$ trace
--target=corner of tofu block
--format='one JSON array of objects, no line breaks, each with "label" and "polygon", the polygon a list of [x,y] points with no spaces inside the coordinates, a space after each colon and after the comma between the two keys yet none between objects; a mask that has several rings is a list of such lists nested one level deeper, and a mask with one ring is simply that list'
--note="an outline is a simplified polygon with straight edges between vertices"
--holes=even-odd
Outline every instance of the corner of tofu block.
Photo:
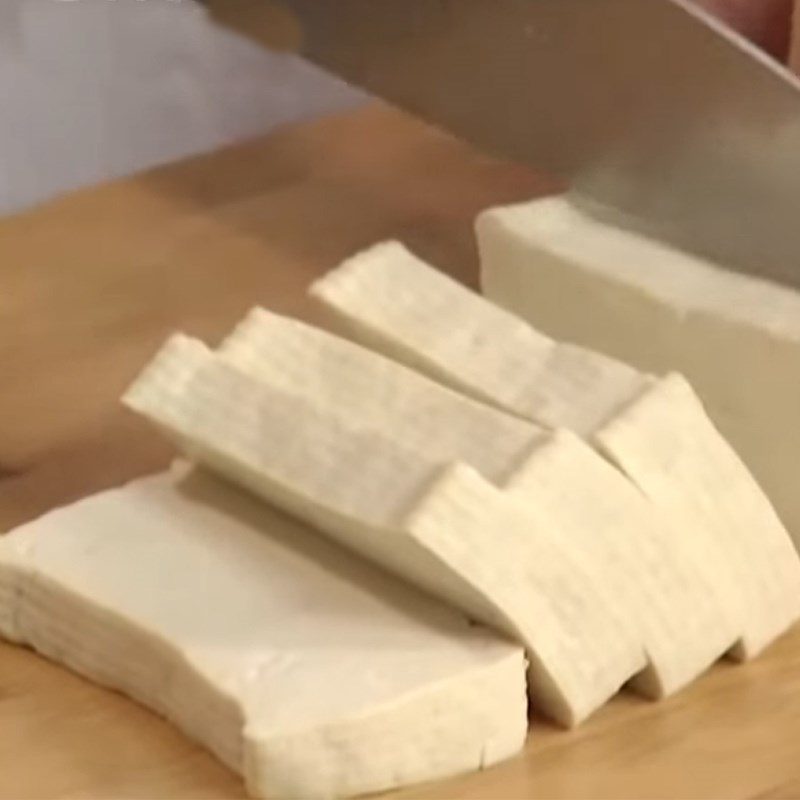
[{"label": "corner of tofu block", "polygon": [[122,404],[139,413],[158,398],[166,398],[180,395],[199,370],[213,358],[213,353],[203,342],[183,334],[176,334],[171,336],[122,396]]},{"label": "corner of tofu block", "polygon": [[263,307],[254,305],[236,325],[232,331],[223,340],[217,349],[217,353],[222,356],[228,356],[235,353],[265,326],[269,324],[274,315]]},{"label": "corner of tofu block", "polygon": [[456,461],[443,466],[438,474],[431,482],[429,488],[416,504],[405,520],[405,525],[412,529],[423,520],[440,515],[446,515],[451,507],[456,507],[463,511],[470,509],[473,505],[489,503],[502,496],[500,490],[486,479],[472,466],[464,462]]},{"label": "corner of tofu block", "polygon": [[594,452],[593,448],[574,432],[565,428],[557,428],[550,430],[543,430],[527,453],[510,475],[503,488],[508,492],[521,496],[529,489],[538,485],[542,478],[552,477],[553,467],[563,463],[569,463],[578,457],[585,456],[588,451],[590,457],[598,457]]},{"label": "corner of tofu block", "polygon": [[476,218],[475,225],[479,238],[484,233],[490,233],[494,229],[511,229],[524,232],[528,237],[540,232],[561,230],[577,212],[567,194],[556,194],[516,204],[491,208],[483,211]]},{"label": "corner of tofu block", "polygon": [[510,504],[498,488],[484,479],[474,468],[462,462],[454,462],[443,468],[401,523],[402,530],[428,554],[432,564],[438,564],[440,590],[436,593],[446,598],[471,617],[510,637],[517,638],[517,631],[506,616],[480,587],[481,581],[475,579],[492,566],[487,554],[495,548],[494,532],[503,525],[502,509]]},{"label": "corner of tofu block", "polygon": [[791,539],[769,499],[744,462],[711,421],[690,383],[679,373],[671,373],[651,384],[640,396],[593,438],[599,450],[618,466],[655,502],[677,510],[684,524],[693,526],[693,539],[705,548],[702,560],[720,562],[716,574],[722,597],[741,621],[741,641],[732,654],[739,659],[752,658],[783,633],[800,617],[800,560]]},{"label": "corner of tofu block", "polygon": [[364,288],[364,283],[368,286],[374,279],[381,283],[381,277],[393,273],[402,274],[405,268],[422,263],[400,240],[391,239],[378,242],[352,256],[311,284],[307,292],[310,297],[325,305],[336,305],[337,299]]},{"label": "corner of tofu block", "polygon": [[486,768],[517,755],[524,747],[528,731],[526,664],[522,648],[496,640],[488,646],[485,659],[459,673],[402,696],[391,703],[338,722],[325,723],[279,736],[259,734],[258,725],[249,724],[244,730],[244,774],[249,794],[255,797],[287,798],[314,797],[319,798],[359,796],[389,791],[422,782],[438,780]]}]

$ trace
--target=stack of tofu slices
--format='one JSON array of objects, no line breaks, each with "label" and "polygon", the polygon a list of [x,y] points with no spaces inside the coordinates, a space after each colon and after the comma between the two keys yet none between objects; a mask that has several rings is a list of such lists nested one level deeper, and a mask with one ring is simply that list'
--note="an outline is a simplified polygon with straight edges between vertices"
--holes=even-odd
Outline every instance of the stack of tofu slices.
[{"label": "stack of tofu slices", "polygon": [[[623,688],[655,701],[681,690],[723,656],[742,662],[758,655],[800,617],[800,560],[772,504],[680,373],[696,374],[721,428],[729,432],[791,512],[788,462],[800,456],[799,426],[781,414],[785,385],[800,393],[800,372],[777,332],[800,298],[775,287],[727,288],[745,280],[589,221],[560,198],[485,214],[478,222],[486,285],[493,298],[527,318],[527,322],[429,267],[397,243],[380,244],[346,262],[310,288],[338,335],[258,308],[215,350],[185,335],[172,336],[123,399],[173,441],[187,458],[169,471],[51,513],[0,540],[0,633],[156,709],[242,774],[253,796],[283,798],[352,796],[484,767],[519,752],[526,736],[528,704],[560,726],[577,726]],[[644,366],[645,372],[577,344],[556,342],[530,325],[540,318],[565,341],[599,342]],[[745,295],[759,314],[740,309],[754,333],[719,309]],[[736,383],[720,379],[736,349]],[[775,409],[754,400],[773,392]],[[715,308],[690,309],[693,296]],[[782,449],[771,468],[764,452]]]}]

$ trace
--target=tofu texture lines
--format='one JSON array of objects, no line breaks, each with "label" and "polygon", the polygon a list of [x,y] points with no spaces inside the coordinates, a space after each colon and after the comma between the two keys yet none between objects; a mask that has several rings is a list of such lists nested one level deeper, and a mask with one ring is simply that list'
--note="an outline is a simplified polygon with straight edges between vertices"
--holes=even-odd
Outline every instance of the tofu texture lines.
[{"label": "tofu texture lines", "polygon": [[800,550],[800,499],[795,478],[800,442],[797,410],[800,405],[800,292],[733,271],[592,218],[565,197],[552,197],[515,206],[488,210],[480,216],[477,225],[483,290],[487,297],[557,339],[592,347],[649,372],[680,371],[691,382],[719,430],[744,460],[770,498]]},{"label": "tofu texture lines", "polygon": [[[549,508],[540,511],[499,489],[458,458],[447,436],[424,453],[391,436],[404,428],[401,422],[391,431],[370,425],[350,402],[351,422],[299,393],[241,371],[222,354],[214,354],[192,339],[173,337],[126,396],[127,404],[169,433],[192,456],[273,503],[301,517],[345,545],[524,643],[529,651],[532,701],[546,714],[567,726],[575,725],[610,698],[628,679],[646,668],[646,657],[635,623],[617,601],[617,590],[596,562],[576,544],[557,536],[557,522]],[[506,425],[505,416],[431,384],[432,391],[450,398],[455,415],[462,402],[471,416],[483,413]],[[531,447],[526,438],[539,431],[509,417],[520,438],[509,454]],[[185,369],[194,358],[194,377],[186,380]],[[496,464],[496,449],[491,449],[488,463]]]},{"label": "tofu texture lines", "polygon": [[[350,335],[424,371],[442,381],[545,427],[568,427],[581,435],[634,482],[662,517],[672,521],[671,531],[685,553],[694,550],[694,561],[735,633],[732,655],[747,659],[757,654],[800,616],[800,563],[792,550],[790,539],[764,493],[709,420],[689,385],[677,374],[658,379],[586,349],[555,343],[517,318],[431,268],[396,243],[386,243],[355,257],[312,287],[311,294],[324,304]],[[598,406],[594,416],[582,410],[596,397]],[[442,322],[444,308],[456,323],[452,328]]]},{"label": "tofu texture lines", "polygon": [[207,474],[158,475],[57,510],[0,539],[0,635],[29,646],[100,684],[116,688],[163,715],[242,775],[252,796],[265,798],[338,797],[377,791],[475,769],[508,757],[520,750],[526,736],[525,663],[522,651],[330,545],[314,532]]},{"label": "tofu texture lines", "polygon": [[[467,399],[386,358],[306,324],[256,309],[223,344],[220,355],[265,383],[284,386],[311,402],[324,401],[333,412],[369,425],[429,454],[469,463],[485,477],[523,501],[533,514],[540,507],[550,508],[554,530],[571,532],[561,540],[568,546],[588,555],[616,588],[617,603],[640,629],[639,637],[648,659],[648,669],[632,684],[647,695],[660,697],[674,692],[701,673],[735,643],[737,635],[726,601],[719,599],[719,586],[699,561],[687,536],[676,550],[668,519],[649,514],[644,501],[609,464],[566,430],[554,437],[539,426]],[[557,477],[539,466],[545,458],[561,467]],[[387,298],[410,276],[404,264],[401,279],[386,289]],[[420,437],[418,427],[420,419],[429,421]],[[372,282],[367,293],[382,291]],[[460,305],[445,298],[458,314]],[[426,301],[409,304],[418,311]],[[605,492],[596,491],[600,480]],[[551,456],[562,452],[560,462]],[[508,444],[512,422],[512,445]]]},{"label": "tofu texture lines", "polygon": [[[655,700],[679,691],[725,654],[742,661],[757,655],[800,618],[800,560],[775,508],[717,426],[734,438],[784,509],[787,445],[769,470],[750,428],[765,425],[772,437],[789,412],[742,389],[725,410],[727,357],[738,344],[756,352],[766,339],[800,341],[789,313],[800,305],[773,288],[729,279],[684,255],[670,272],[671,251],[591,221],[560,197],[482,215],[478,223],[485,287],[504,309],[434,270],[396,242],[382,243],[350,259],[310,288],[343,337],[255,308],[215,351],[182,333],[171,337],[124,395],[123,402],[176,444],[191,462],[52,512],[0,538],[0,637],[28,646],[102,685],[118,689],[165,717],[243,776],[250,795],[263,798],[340,797],[377,792],[482,768],[518,753],[526,736],[528,703],[564,727],[580,724],[624,686]],[[597,339],[611,354],[630,354],[634,366],[582,346],[596,342],[586,298],[595,291],[611,336]],[[676,365],[711,375],[701,386],[715,422]],[[626,338],[640,324],[653,341],[652,363]],[[575,330],[574,344],[555,341],[529,324],[541,313],[548,333]],[[783,361],[767,359],[759,368],[769,382]],[[689,330],[702,339],[696,359],[685,346]],[[562,290],[571,296],[562,326],[557,308]],[[716,286],[721,293],[706,305],[692,298]],[[653,260],[652,273],[635,266],[637,253]],[[730,309],[739,300],[752,310],[755,321]],[[723,355],[716,372],[711,341]]]}]

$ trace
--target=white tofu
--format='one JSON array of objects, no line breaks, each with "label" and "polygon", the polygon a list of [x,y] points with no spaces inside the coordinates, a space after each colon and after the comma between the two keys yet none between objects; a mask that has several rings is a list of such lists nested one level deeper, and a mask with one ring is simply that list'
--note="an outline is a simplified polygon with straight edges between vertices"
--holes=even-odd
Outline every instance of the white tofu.
[{"label": "white tofu", "polygon": [[[380,243],[348,260],[312,285],[310,293],[331,315],[336,328],[361,343],[468,395],[542,426],[568,428],[584,436],[623,407],[648,381],[640,372],[620,362],[580,348],[554,342],[512,314],[501,309],[420,260],[398,242]],[[263,352],[271,344],[264,335],[257,344]]]},{"label": "white tofu", "polygon": [[[626,609],[648,658],[649,668],[632,686],[648,696],[662,697],[683,687],[735,644],[741,633],[732,609],[738,602],[720,590],[718,579],[706,567],[705,553],[698,554],[689,532],[677,545],[669,521],[654,517],[645,499],[609,463],[566,431],[546,438],[539,426],[513,428],[515,446],[499,448],[507,439],[511,417],[457,395],[398,364],[313,327],[261,310],[254,310],[221,347],[221,357],[264,382],[287,388],[311,401],[324,397],[333,413],[386,432],[405,447],[422,450],[431,457],[467,462],[498,486],[517,491],[530,507],[548,507],[553,527],[564,541],[586,553],[615,589],[619,606]],[[388,352],[414,353],[405,362],[438,364],[431,372],[442,378],[452,361],[465,366],[463,378],[451,382],[461,388],[481,381],[480,363],[486,366],[487,386],[511,387],[524,405],[524,394],[510,377],[517,376],[527,388],[524,351],[545,350],[546,340],[521,322],[459,286],[417,261],[399,245],[387,244],[362,255],[315,286],[314,291],[344,318],[350,310],[351,332],[368,328],[355,320],[369,314],[371,342],[391,341]],[[558,403],[552,403],[544,387],[538,396],[547,409],[569,408],[573,394],[586,410],[577,414],[585,422],[594,416],[584,385],[578,393],[557,374],[566,361],[545,356],[539,368],[551,396],[561,391]],[[607,395],[603,419],[629,400],[628,393],[646,384],[647,378],[612,360],[601,360],[601,370],[588,372],[599,377],[620,376]],[[524,346],[502,348],[501,358],[510,353],[510,359],[495,371],[490,348],[492,340],[479,326],[494,313],[508,322],[509,338]],[[456,320],[455,335],[449,338],[441,321],[445,309]],[[458,356],[461,346],[477,359]],[[587,352],[581,361],[590,362],[593,355]],[[491,392],[474,391],[482,398]]]},{"label": "white tofu", "polygon": [[658,506],[674,509],[685,518],[684,530],[690,530],[699,556],[721,584],[724,580],[740,602],[743,635],[732,655],[743,660],[755,656],[800,618],[800,564],[790,539],[776,513],[739,458],[719,434],[705,414],[699,400],[683,377],[673,373],[640,396],[628,409],[595,433],[593,440],[600,450],[630,476],[635,476],[636,485]]},{"label": "white tofu", "polygon": [[528,504],[532,501],[550,514],[554,531],[562,540],[571,542],[590,557],[616,587],[618,602],[635,621],[648,658],[649,668],[634,678],[630,686],[643,695],[656,699],[670,695],[686,686],[729,649],[737,638],[735,618],[728,606],[724,605],[716,582],[699,563],[695,546],[677,534],[639,490],[575,434],[561,429],[517,472],[507,490]]},{"label": "white tofu", "polygon": [[615,576],[602,571],[591,554],[558,534],[557,511],[502,492],[466,464],[398,444],[389,430],[377,430],[355,413],[350,420],[328,411],[329,405],[247,374],[193,340],[175,336],[127,394],[125,403],[157,424],[182,445],[188,454],[328,533],[342,543],[526,644],[531,664],[529,676],[532,703],[563,725],[576,725],[613,695],[628,679],[646,669],[647,661],[636,621],[622,601]]},{"label": "white tofu", "polygon": [[738,274],[648,239],[593,220],[561,196],[483,213],[477,224],[482,266],[482,287],[487,296],[553,337],[592,347],[650,372],[678,371],[685,375],[701,398],[711,419],[753,472],[800,549],[800,493],[796,489],[796,468],[800,451],[800,293],[769,282]]},{"label": "white tofu", "polygon": [[225,362],[263,382],[309,398],[345,423],[360,423],[382,431],[403,446],[444,461],[462,460],[473,466],[491,481],[505,481],[545,434],[541,427],[471,399],[389,359],[303,322],[255,308],[223,343],[218,352]]},{"label": "white tofu", "polygon": [[251,795],[267,798],[330,798],[374,792],[481,768],[513,755],[522,747],[526,732],[525,660],[521,650],[396,582],[275,511],[206,475],[158,475],[48,514],[0,539],[0,635],[21,643],[99,683],[123,692],[166,717],[244,777]]},{"label": "white tofu", "polygon": [[620,362],[578,346],[557,344],[522,321],[421,262],[396,243],[387,243],[357,256],[313,286],[312,294],[333,312],[336,321],[352,336],[430,374],[441,381],[540,425],[567,427],[583,435],[624,471],[671,524],[672,539],[699,569],[740,640],[733,654],[741,659],[755,655],[800,616],[800,566],[786,532],[760,488],[708,420],[689,386],[675,375],[659,381]]}]

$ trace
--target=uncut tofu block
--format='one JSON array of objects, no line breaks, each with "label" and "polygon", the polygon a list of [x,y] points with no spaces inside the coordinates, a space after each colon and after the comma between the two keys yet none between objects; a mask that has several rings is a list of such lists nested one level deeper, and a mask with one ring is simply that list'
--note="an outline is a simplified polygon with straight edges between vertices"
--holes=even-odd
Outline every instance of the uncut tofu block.
[{"label": "uncut tofu block", "polygon": [[100,684],[119,690],[164,716],[243,776],[252,796],[267,798],[332,798],[374,792],[481,768],[513,755],[522,748],[528,724],[523,652],[325,541],[309,529],[207,474],[171,474],[151,477],[58,510],[0,539],[0,636],[24,644]]},{"label": "uncut tofu block", "polygon": [[646,238],[597,222],[560,196],[513,207],[490,210],[479,218],[477,226],[481,256],[483,293],[552,337],[590,346],[650,372],[678,371],[685,375],[700,396],[711,418],[757,478],[800,549],[800,494],[795,487],[800,444],[800,294],[788,288],[729,271]]},{"label": "uncut tofu block", "polygon": [[758,653],[796,620],[800,612],[800,565],[787,534],[762,490],[710,421],[686,380],[675,374],[660,380],[583,347],[555,342],[510,313],[493,304],[420,261],[396,243],[388,243],[361,254],[318,282],[311,291],[350,335],[470,395],[546,427],[564,426],[580,434],[629,478],[671,524],[672,539],[694,555],[694,562],[714,589],[719,604],[735,617],[739,640],[732,654],[743,659]]},{"label": "uncut tofu block", "polygon": [[355,415],[350,422],[327,411],[327,405],[248,375],[192,339],[174,337],[125,397],[128,405],[151,420],[182,446],[187,454],[319,528],[341,543],[524,643],[528,652],[530,697],[542,712],[566,726],[575,725],[610,698],[628,679],[646,670],[647,660],[637,628],[621,597],[615,575],[601,572],[592,556],[559,535],[553,508],[520,501],[494,486],[469,465],[405,448]]}]

